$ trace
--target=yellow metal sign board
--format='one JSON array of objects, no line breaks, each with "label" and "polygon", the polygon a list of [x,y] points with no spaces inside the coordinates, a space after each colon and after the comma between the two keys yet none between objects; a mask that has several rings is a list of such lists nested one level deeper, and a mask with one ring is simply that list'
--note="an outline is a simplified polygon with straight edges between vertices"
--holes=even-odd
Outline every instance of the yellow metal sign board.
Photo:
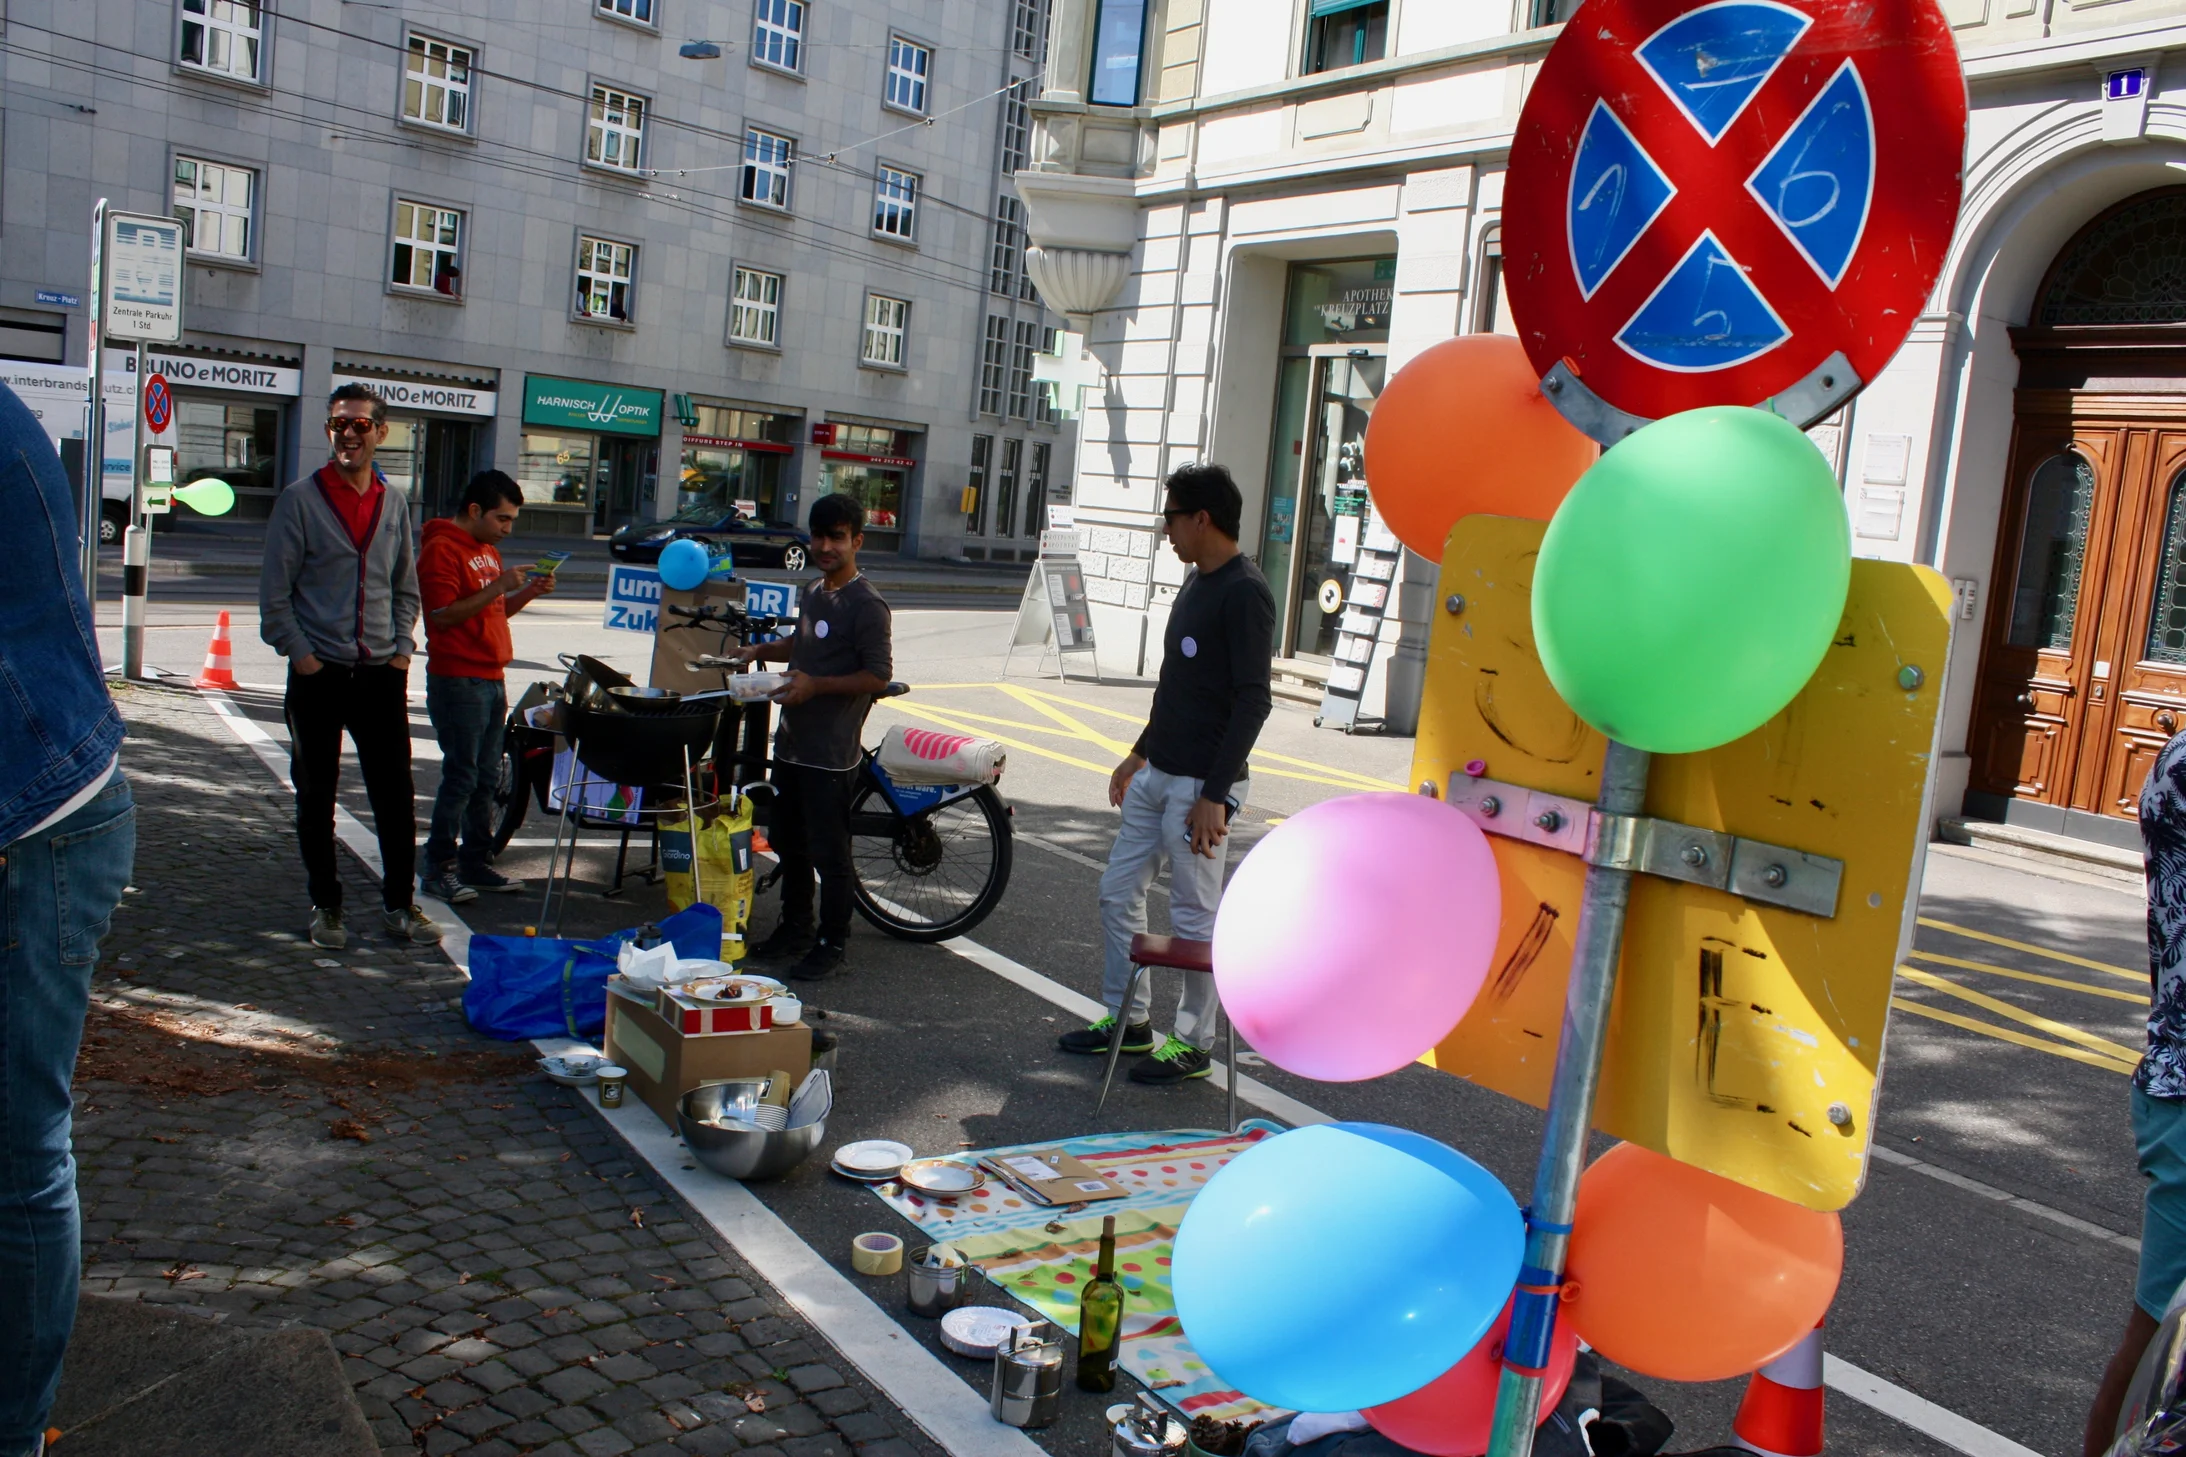
[{"label": "yellow metal sign board", "polygon": [[[1859,1193],[1870,1143],[1894,969],[1911,937],[1950,621],[1948,584],[1926,567],[1855,560],[1844,621],[1815,678],[1784,712],[1747,737],[1707,753],[1654,758],[1646,814],[1843,862],[1834,916],[1816,916],[1653,875],[1635,876],[1595,1122],[1597,1129],[1814,1209],[1839,1210]],[[1474,515],[1452,529],[1440,578],[1444,603],[1461,596],[1462,611],[1436,611],[1413,776],[1447,794],[1470,774],[1582,801],[1595,799],[1605,741],[1562,703],[1540,666],[1532,634],[1530,588],[1544,523]],[[1468,1017],[1426,1060],[1440,1069],[1541,1107],[1548,1102],[1586,865],[1579,854],[1491,835],[1503,885],[1503,927],[1488,985]]]}]

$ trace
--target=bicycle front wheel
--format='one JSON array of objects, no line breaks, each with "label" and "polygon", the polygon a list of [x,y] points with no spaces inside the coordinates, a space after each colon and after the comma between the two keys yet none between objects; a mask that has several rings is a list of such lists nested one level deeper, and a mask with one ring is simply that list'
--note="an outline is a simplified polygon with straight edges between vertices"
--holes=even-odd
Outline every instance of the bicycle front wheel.
[{"label": "bicycle front wheel", "polygon": [[876,784],[868,780],[858,787],[851,810],[855,902],[862,915],[882,932],[910,942],[935,942],[970,931],[992,911],[1006,888],[1013,860],[1008,810],[991,786],[925,813],[905,818],[896,813]]}]

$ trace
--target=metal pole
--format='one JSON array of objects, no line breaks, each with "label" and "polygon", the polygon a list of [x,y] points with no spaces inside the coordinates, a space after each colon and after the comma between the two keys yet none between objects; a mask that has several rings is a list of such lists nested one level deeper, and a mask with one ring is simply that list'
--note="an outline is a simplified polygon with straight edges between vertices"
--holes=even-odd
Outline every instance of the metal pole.
[{"label": "metal pole", "polygon": [[108,201],[103,197],[94,205],[89,275],[90,303],[88,350],[89,374],[89,412],[86,432],[83,499],[80,515],[80,565],[87,602],[95,610],[98,533],[103,498],[105,417],[101,355],[106,321],[103,247]]},{"label": "metal pole", "polygon": [[[1609,854],[1591,853],[1578,919],[1565,1014],[1554,1070],[1543,1145],[1530,1208],[1526,1250],[1505,1350],[1488,1457],[1531,1457],[1579,1179],[1583,1169],[1619,961],[1633,869],[1621,862],[1619,837],[1610,832],[1600,837]],[[1636,816],[1643,812],[1651,755],[1611,740],[1606,748],[1598,807],[1606,816]]]},{"label": "metal pole", "polygon": [[144,510],[145,346],[140,340],[134,350],[135,402],[132,439],[130,521],[124,539],[123,634],[123,677],[131,681],[144,678],[144,641],[150,549],[150,515]]}]

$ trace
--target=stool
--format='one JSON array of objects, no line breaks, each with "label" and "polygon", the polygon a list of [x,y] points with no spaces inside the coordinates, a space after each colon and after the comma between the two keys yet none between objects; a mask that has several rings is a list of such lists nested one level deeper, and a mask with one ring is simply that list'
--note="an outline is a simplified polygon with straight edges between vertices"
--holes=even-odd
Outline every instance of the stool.
[{"label": "stool", "polygon": [[[1213,975],[1211,941],[1143,934],[1134,935],[1130,949],[1132,971],[1110,1041],[1097,1112],[1106,1105],[1128,1023],[1129,1011],[1148,968],[1159,966],[1190,974]],[[1227,1038],[1226,1095],[1227,1132],[1237,1128],[1236,1090],[1238,1075],[1237,1047],[1234,1023],[1218,1006],[1224,1024]]]}]

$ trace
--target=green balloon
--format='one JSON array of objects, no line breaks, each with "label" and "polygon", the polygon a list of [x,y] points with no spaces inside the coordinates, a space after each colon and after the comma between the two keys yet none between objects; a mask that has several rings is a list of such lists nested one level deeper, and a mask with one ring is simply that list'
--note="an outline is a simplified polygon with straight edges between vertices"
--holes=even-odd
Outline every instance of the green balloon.
[{"label": "green balloon", "polygon": [[205,516],[225,515],[234,506],[235,494],[230,484],[217,477],[204,477],[177,488],[172,493],[173,497]]},{"label": "green balloon", "polygon": [[1581,719],[1614,740],[1657,753],[1701,752],[1741,738],[1780,712],[1807,684],[1839,629],[1850,579],[1848,519],[1833,469],[1799,430],[1773,413],[1742,407],[1712,407],[1680,413],[1648,425],[1611,448],[1578,482],[1548,524],[1533,581],[1532,618],[1539,655],[1554,687]]}]

